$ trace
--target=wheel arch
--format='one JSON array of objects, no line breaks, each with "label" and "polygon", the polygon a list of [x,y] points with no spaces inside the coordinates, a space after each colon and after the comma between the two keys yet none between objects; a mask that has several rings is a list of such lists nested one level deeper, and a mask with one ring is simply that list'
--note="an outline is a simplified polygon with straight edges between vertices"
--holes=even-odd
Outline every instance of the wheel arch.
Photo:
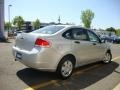
[{"label": "wheel arch", "polygon": [[106,53],[110,53],[111,55],[111,60],[112,58],[112,54],[111,49],[107,49],[106,52]]},{"label": "wheel arch", "polygon": [[72,54],[67,54],[63,56],[62,56],[57,65],[57,68],[59,64],[63,58],[67,57],[71,58],[73,59],[71,59],[75,67],[76,63],[76,57]]},{"label": "wheel arch", "polygon": [[111,53],[111,51],[112,50],[108,49],[107,48],[106,53]]}]

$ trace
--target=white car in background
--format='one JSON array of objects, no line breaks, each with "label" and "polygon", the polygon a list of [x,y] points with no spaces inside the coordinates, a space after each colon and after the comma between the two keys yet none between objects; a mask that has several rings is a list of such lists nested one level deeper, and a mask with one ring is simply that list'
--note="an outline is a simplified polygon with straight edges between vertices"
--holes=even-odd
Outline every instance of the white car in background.
[{"label": "white car in background", "polygon": [[45,71],[50,71],[54,72],[56,71],[61,78],[62,76],[62,79],[65,79],[71,76],[72,73],[74,68],[87,64],[99,61],[103,61],[105,63],[110,63],[111,61],[112,56],[110,48],[107,44],[102,42],[98,36],[91,30],[86,29],[79,26],[63,25],[51,25],[53,26],[48,26],[34,31],[30,33],[25,33],[19,34],[16,38],[15,44],[13,47],[13,53],[15,60],[19,61],[25,65],[29,67]]}]

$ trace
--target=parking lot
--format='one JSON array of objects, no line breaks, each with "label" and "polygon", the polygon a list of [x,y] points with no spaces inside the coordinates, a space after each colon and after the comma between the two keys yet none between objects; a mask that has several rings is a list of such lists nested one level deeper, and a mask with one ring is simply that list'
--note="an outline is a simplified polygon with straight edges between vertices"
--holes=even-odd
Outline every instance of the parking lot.
[{"label": "parking lot", "polygon": [[112,63],[108,64],[104,64],[100,62],[99,62],[81,67],[76,69],[75,70],[73,74],[70,79],[65,80],[61,80],[57,77],[55,73],[47,72],[45,72],[34,70],[25,66],[19,62],[18,61],[14,61],[12,54],[12,45],[14,44],[14,40],[10,40],[10,42],[8,43],[0,43],[0,89],[3,90],[113,90],[113,88],[120,83],[120,44],[111,44],[111,47],[113,56]]}]

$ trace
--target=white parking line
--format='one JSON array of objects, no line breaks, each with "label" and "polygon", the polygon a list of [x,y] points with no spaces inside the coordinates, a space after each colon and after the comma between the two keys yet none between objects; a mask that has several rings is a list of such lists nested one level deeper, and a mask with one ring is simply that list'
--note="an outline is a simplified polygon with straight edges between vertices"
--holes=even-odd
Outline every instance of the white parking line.
[{"label": "white parking line", "polygon": [[113,61],[117,59],[120,58],[120,56],[116,57],[111,60]]},{"label": "white parking line", "polygon": [[120,90],[120,83],[114,88],[112,89],[114,90]]}]

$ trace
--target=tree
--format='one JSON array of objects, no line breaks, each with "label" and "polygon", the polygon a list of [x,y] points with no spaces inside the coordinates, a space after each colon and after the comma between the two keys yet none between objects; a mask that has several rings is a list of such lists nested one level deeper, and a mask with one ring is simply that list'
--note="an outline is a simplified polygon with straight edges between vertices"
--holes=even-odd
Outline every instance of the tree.
[{"label": "tree", "polygon": [[21,28],[24,23],[24,19],[20,16],[15,16],[15,18],[13,20],[13,25],[17,26],[18,30],[21,30]]},{"label": "tree", "polygon": [[120,36],[120,29],[117,29],[116,32],[117,35]]},{"label": "tree", "polygon": [[91,24],[94,17],[94,13],[89,9],[88,9],[84,11],[82,11],[81,18],[82,22],[84,25],[84,27],[89,28],[91,27]]},{"label": "tree", "polygon": [[11,27],[11,23],[7,22],[5,22],[4,26],[5,30],[9,30]]},{"label": "tree", "polygon": [[39,19],[36,19],[32,24],[33,28],[35,29],[39,29],[40,27],[40,23]]},{"label": "tree", "polygon": [[111,27],[109,28],[107,28],[106,31],[113,32],[116,34],[117,33],[115,29],[116,28]]}]

